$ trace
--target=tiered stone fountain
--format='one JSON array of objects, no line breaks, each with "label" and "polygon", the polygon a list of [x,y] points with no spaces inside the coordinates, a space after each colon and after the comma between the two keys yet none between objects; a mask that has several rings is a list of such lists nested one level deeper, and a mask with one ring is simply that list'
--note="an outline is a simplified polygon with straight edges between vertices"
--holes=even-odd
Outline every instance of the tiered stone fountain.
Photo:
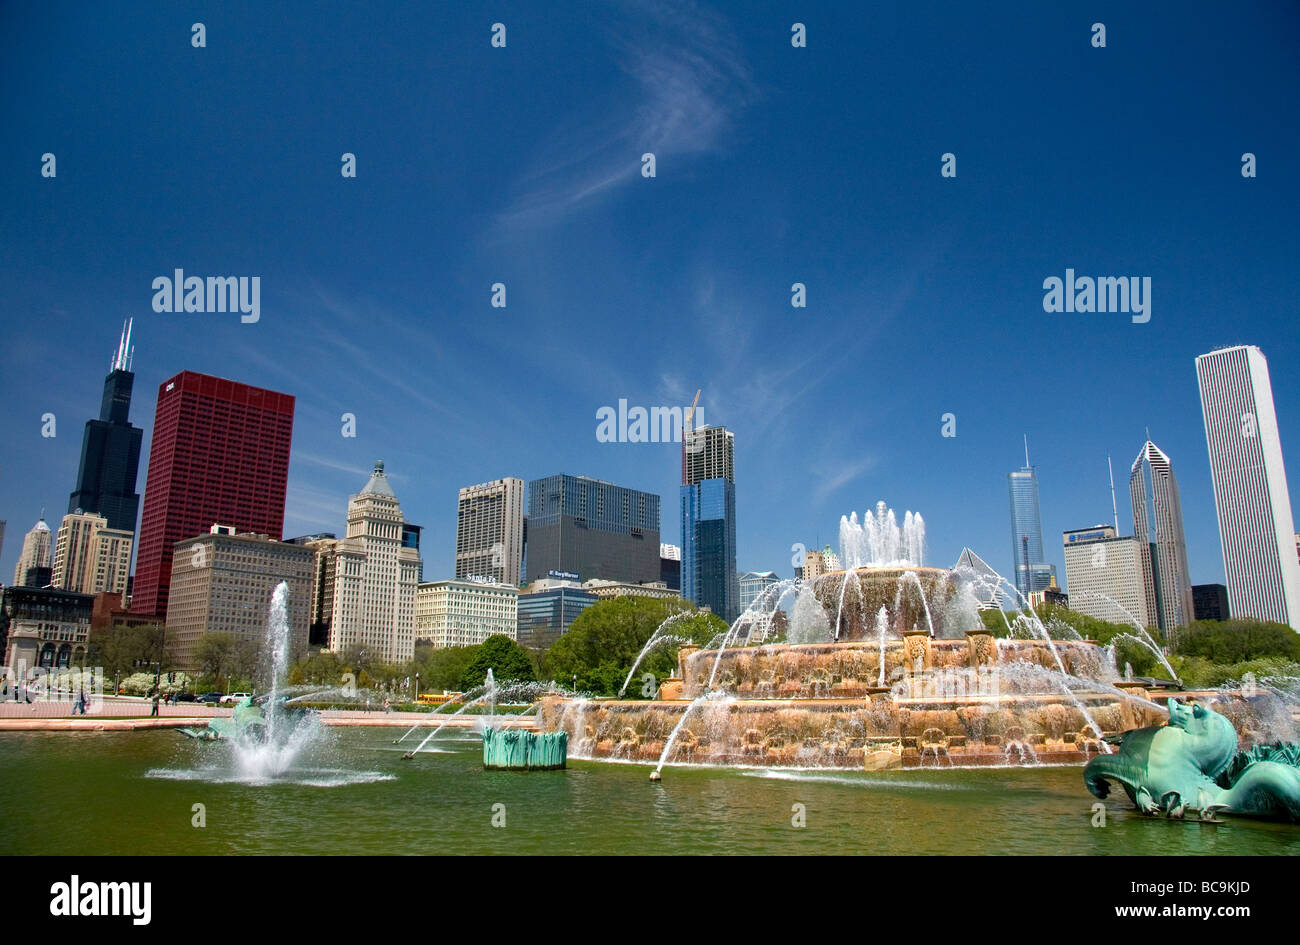
[{"label": "tiered stone fountain", "polygon": [[[650,762],[874,769],[923,766],[1079,763],[1110,750],[1103,737],[1161,721],[1165,714],[1141,688],[1120,680],[1106,649],[1088,641],[1040,639],[995,639],[980,621],[967,575],[921,565],[925,523],[909,512],[903,527],[880,502],[876,513],[841,521],[841,548],[850,568],[794,584],[755,603],[715,648],[680,647],[676,676],[662,683],[655,701],[553,698],[542,701],[542,729],[567,732],[572,757]],[[808,598],[809,591],[824,615],[824,642],[757,644],[748,627],[773,625],[772,616],[793,598]],[[783,610],[777,622],[789,628],[787,639],[804,639]]]}]

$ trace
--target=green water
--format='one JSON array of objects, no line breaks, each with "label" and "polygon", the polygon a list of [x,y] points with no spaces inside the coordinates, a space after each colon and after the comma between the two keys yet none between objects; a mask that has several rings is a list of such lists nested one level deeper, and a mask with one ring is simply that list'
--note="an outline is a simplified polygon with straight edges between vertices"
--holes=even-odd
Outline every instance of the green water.
[{"label": "green water", "polygon": [[[227,745],[194,742],[169,731],[96,734],[0,733],[0,848],[7,854],[437,854],[441,853],[664,854],[883,854],[1278,855],[1300,851],[1300,827],[1235,819],[1220,827],[1140,818],[1114,796],[1107,802],[1107,826],[1096,827],[1079,768],[920,771],[872,774],[837,772],[767,772],[730,769],[667,768],[661,783],[648,782],[649,766],[571,761],[567,771],[530,773],[484,772],[478,738],[460,733],[436,742],[447,751],[404,761],[393,740],[401,730],[331,730],[278,778],[268,781],[235,769]],[[194,804],[205,805],[206,827],[192,827]],[[791,826],[795,804],[805,805],[806,827]],[[504,805],[505,826],[492,826],[496,804]]]}]

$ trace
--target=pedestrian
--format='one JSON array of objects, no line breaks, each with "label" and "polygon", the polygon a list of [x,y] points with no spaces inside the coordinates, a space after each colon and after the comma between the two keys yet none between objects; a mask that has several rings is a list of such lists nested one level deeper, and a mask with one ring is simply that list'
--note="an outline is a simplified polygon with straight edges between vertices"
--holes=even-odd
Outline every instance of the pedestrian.
[{"label": "pedestrian", "polygon": [[390,701],[387,697],[384,704],[384,710],[386,713],[392,711]]},{"label": "pedestrian", "polygon": [[152,698],[152,707],[151,716],[155,717],[159,715],[159,694],[157,690],[154,690]]}]

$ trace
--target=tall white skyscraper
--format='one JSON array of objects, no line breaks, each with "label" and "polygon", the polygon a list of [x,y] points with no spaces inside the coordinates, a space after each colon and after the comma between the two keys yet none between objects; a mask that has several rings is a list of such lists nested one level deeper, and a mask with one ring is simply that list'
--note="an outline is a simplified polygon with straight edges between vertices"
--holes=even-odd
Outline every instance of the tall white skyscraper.
[{"label": "tall white skyscraper", "polygon": [[1154,623],[1167,633],[1194,620],[1194,611],[1178,485],[1168,456],[1148,440],[1131,467],[1130,490],[1134,520],[1134,536],[1139,546],[1148,614]]},{"label": "tall white skyscraper", "polygon": [[51,532],[42,515],[33,528],[25,535],[22,549],[16,568],[13,582],[14,586],[22,586],[26,584],[27,572],[35,568],[49,568],[51,560],[52,538]]},{"label": "tall white skyscraper", "polygon": [[1252,617],[1300,627],[1300,566],[1296,554],[1293,521],[1267,361],[1257,346],[1234,346],[1199,356],[1196,363],[1231,613],[1235,617]]},{"label": "tall white skyscraper", "polygon": [[365,648],[373,659],[382,662],[400,662],[413,658],[415,634],[415,602],[419,568],[419,553],[402,542],[403,516],[397,499],[386,478],[381,460],[363,490],[349,498],[346,539],[338,540],[331,551],[334,572],[332,610],[329,629],[329,649],[339,653],[354,645]]},{"label": "tall white skyscraper", "polygon": [[486,578],[518,587],[521,580],[524,546],[523,519],[525,484],[520,478],[504,478],[459,489],[455,574],[456,579]]}]

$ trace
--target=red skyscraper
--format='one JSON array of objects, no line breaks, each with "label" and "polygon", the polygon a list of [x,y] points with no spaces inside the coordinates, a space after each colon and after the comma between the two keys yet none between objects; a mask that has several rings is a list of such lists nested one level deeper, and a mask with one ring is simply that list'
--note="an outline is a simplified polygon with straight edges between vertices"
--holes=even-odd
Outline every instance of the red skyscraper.
[{"label": "red skyscraper", "polygon": [[164,382],[159,389],[141,523],[131,611],[166,616],[174,546],[177,541],[206,533],[212,524],[231,525],[279,539],[282,533],[295,397],[221,378],[185,371]]}]

